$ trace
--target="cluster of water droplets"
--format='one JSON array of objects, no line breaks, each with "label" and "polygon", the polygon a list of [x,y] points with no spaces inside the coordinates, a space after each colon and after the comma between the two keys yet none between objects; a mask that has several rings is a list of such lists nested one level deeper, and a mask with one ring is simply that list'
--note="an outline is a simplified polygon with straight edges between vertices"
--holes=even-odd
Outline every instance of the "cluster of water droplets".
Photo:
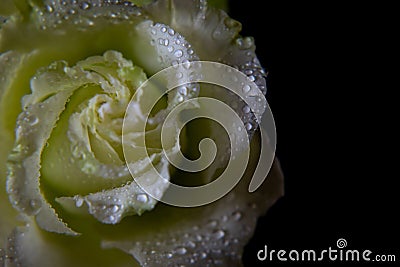
[{"label": "cluster of water droplets", "polygon": [[[184,38],[184,37],[168,26],[160,23],[151,24],[149,29],[151,38],[150,44],[156,48],[160,65],[171,66],[171,65],[176,68],[183,67],[182,72],[178,71],[175,78],[179,80],[189,73],[189,75],[196,75],[197,71],[190,71],[195,66],[193,62],[199,60],[192,47]],[[169,101],[175,105],[176,104],[192,98],[198,95],[199,91],[199,85],[196,83],[188,83],[178,87],[169,92]]]},{"label": "cluster of water droplets", "polygon": [[[16,166],[8,169],[8,175],[17,176],[20,169],[23,168],[22,163],[27,158],[32,157],[35,152],[40,149],[40,145],[34,142],[30,142],[29,139],[39,134],[40,129],[39,118],[36,114],[39,114],[36,112],[44,112],[43,105],[37,105],[34,110],[26,110],[22,112],[17,121],[16,131],[17,145],[14,146],[8,157],[8,162]],[[24,185],[20,184],[17,181],[13,186],[9,186],[8,193],[20,197],[11,198],[11,201],[14,206],[18,206],[22,211],[28,214],[35,214],[41,206],[41,200],[37,198],[36,194],[33,192],[26,192],[26,185],[27,184],[33,184],[33,181],[26,181]],[[25,192],[23,195],[21,197],[21,192]]]},{"label": "cluster of water droplets", "polygon": [[44,7],[35,7],[35,11],[37,15],[38,21],[41,29],[45,30],[51,28],[57,29],[61,25],[67,23],[75,26],[82,30],[87,30],[94,26],[99,19],[108,19],[107,22],[118,23],[121,21],[127,21],[142,15],[141,9],[129,1],[115,0],[64,0],[60,1],[50,0],[45,2]]},{"label": "cluster of water droplets", "polygon": [[[22,266],[19,260],[18,255],[18,249],[17,244],[18,240],[18,230],[14,230],[12,234],[8,237],[7,242],[7,246],[5,250],[0,249],[0,266],[13,266],[20,267]],[[19,233],[23,235],[23,232]]]},{"label": "cluster of water droplets", "polygon": [[[244,73],[247,77],[247,82],[241,83],[242,88],[242,92],[252,98],[251,102],[258,102],[261,104],[264,97],[267,91],[266,84],[266,74],[255,54],[255,47],[253,37],[238,37],[228,51],[225,56],[220,58],[219,61],[229,65]],[[245,128],[251,137],[255,130],[257,129],[260,122],[254,113],[258,110],[253,110],[239,98],[234,96],[232,93],[228,92],[228,96],[232,97],[231,106],[239,115],[244,123]],[[254,94],[250,84],[252,82],[254,83],[262,94]],[[260,107],[260,109],[265,109],[265,106]],[[238,80],[233,75],[233,79]]]},{"label": "cluster of water droplets", "polygon": [[156,200],[150,197],[134,183],[129,183],[116,188],[112,189],[90,194],[84,197],[78,196],[73,197],[76,207],[79,208],[86,204],[88,208],[89,213],[93,215],[97,219],[103,223],[108,224],[115,224],[121,221],[122,218],[128,213],[142,214],[145,210],[153,208],[156,203]]},{"label": "cluster of water droplets", "polygon": [[244,237],[250,235],[256,222],[256,218],[255,213],[258,207],[253,203],[241,203],[234,205],[235,200],[232,203],[232,194],[229,199],[225,199],[233,204],[233,205],[225,208],[224,212],[219,211],[215,213],[218,208],[202,211],[209,214],[198,220],[198,224],[189,226],[184,224],[168,233],[156,234],[143,241],[121,243],[107,242],[103,242],[103,247],[107,248],[116,247],[128,252],[138,259],[142,266],[236,266],[241,259],[241,250],[243,246],[247,241]]}]

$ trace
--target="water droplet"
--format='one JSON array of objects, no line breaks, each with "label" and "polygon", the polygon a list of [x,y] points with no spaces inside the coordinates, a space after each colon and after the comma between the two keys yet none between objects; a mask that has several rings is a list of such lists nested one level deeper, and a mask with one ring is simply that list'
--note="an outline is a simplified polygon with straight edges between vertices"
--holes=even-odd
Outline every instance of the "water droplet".
[{"label": "water droplet", "polygon": [[137,200],[138,201],[144,203],[146,203],[148,200],[148,198],[146,194],[139,194],[139,196],[138,194],[136,198]]},{"label": "water droplet", "polygon": [[169,253],[166,254],[167,258],[169,258],[169,259],[173,257],[173,254]]},{"label": "water droplet", "polygon": [[247,114],[248,112],[249,114],[251,110],[249,106],[245,106],[244,108],[243,106],[243,112]]},{"label": "water droplet", "polygon": [[169,42],[168,38],[167,40],[166,38],[164,41],[164,46],[168,46]]},{"label": "water droplet", "polygon": [[30,115],[26,117],[26,122],[30,125],[32,126],[37,124],[39,121],[39,119],[34,115]]},{"label": "water droplet", "polygon": [[194,54],[194,50],[192,49],[188,49],[187,51],[189,55],[193,55]]},{"label": "water droplet", "polygon": [[249,69],[247,69],[243,72],[247,75],[249,75],[253,74],[253,70]]},{"label": "water droplet", "polygon": [[182,64],[185,69],[189,69],[191,66],[191,64],[189,60],[185,59],[182,63]]},{"label": "water droplet", "polygon": [[113,205],[111,209],[112,212],[115,213],[119,211],[120,207],[117,205]]},{"label": "water droplet", "polygon": [[169,35],[173,36],[175,33],[175,32],[171,27],[168,31]]},{"label": "water droplet", "polygon": [[46,11],[50,13],[52,13],[54,9],[53,8],[51,5],[47,5],[46,7]]},{"label": "water droplet", "polygon": [[201,259],[205,259],[207,256],[208,255],[204,252],[202,252],[201,254],[200,252],[200,257]]},{"label": "water droplet", "polygon": [[176,77],[177,79],[181,79],[183,76],[184,75],[180,72],[178,72],[177,74],[176,72]]},{"label": "water droplet", "polygon": [[247,130],[251,130],[253,128],[252,124],[248,122],[248,124],[247,122],[245,126]]},{"label": "water droplet", "polygon": [[77,208],[78,206],[78,208],[82,206],[83,204],[83,200],[84,202],[83,198],[79,198],[81,197],[75,199],[75,204]]},{"label": "water droplet", "polygon": [[178,90],[180,94],[186,96],[188,91],[187,87],[183,86],[181,86]]},{"label": "water droplet", "polygon": [[174,51],[174,47],[172,46],[170,46],[167,48],[168,52],[172,53]]},{"label": "water droplet", "polygon": [[176,60],[175,60],[171,62],[172,66],[176,68],[179,64],[180,63]]},{"label": "water droplet", "polygon": [[225,236],[225,232],[222,230],[217,230],[217,231],[213,233],[214,238],[219,239],[223,238]]},{"label": "water droplet", "polygon": [[233,215],[232,214],[234,220],[239,221],[240,220],[242,216],[241,212],[237,211],[238,212],[234,212]]},{"label": "water droplet", "polygon": [[206,224],[210,227],[215,227],[219,224],[218,223],[216,220],[212,220],[208,222],[210,223]]},{"label": "water droplet", "polygon": [[163,26],[164,27],[161,27],[160,31],[161,29],[161,32],[165,33],[167,30],[167,28]]},{"label": "water droplet", "polygon": [[36,209],[39,208],[40,204],[41,203],[37,200],[33,199],[31,200],[30,200],[29,204],[32,209]]},{"label": "water droplet", "polygon": [[244,85],[242,89],[244,93],[246,93],[250,91],[251,87],[247,84],[245,85]]},{"label": "water droplet", "polygon": [[176,253],[182,255],[186,254],[187,250],[187,249],[183,247],[180,247],[176,249]]},{"label": "water droplet", "polygon": [[197,247],[196,246],[196,244],[192,241],[190,241],[187,243],[188,247],[193,248]]},{"label": "water droplet", "polygon": [[82,8],[80,9],[86,10],[90,8],[90,4],[87,2],[82,2],[80,6]]},{"label": "water droplet", "polygon": [[182,50],[179,49],[175,51],[174,55],[179,58],[182,57],[183,53]]}]

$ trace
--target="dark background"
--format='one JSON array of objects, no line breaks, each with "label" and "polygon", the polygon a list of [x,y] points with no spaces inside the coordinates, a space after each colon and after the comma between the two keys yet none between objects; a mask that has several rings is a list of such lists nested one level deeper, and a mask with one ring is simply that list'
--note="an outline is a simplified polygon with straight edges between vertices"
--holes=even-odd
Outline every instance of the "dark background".
[{"label": "dark background", "polygon": [[[258,262],[256,253],[266,245],[271,249],[297,250],[308,249],[321,250],[329,247],[336,248],[336,239],[345,238],[348,244],[347,249],[370,250],[375,254],[396,254],[397,264],[400,259],[399,213],[398,160],[398,135],[394,129],[399,123],[395,91],[400,89],[398,83],[390,84],[388,72],[395,63],[393,56],[389,51],[391,43],[390,39],[398,30],[390,33],[390,25],[394,25],[389,11],[394,7],[379,7],[373,4],[352,5],[335,2],[320,4],[288,3],[281,1],[230,1],[230,16],[243,24],[242,35],[255,37],[258,57],[268,73],[267,83],[268,87],[267,98],[275,117],[277,130],[277,152],[285,177],[285,195],[259,220],[255,235],[245,249],[244,258],[245,266],[283,265],[282,261]],[[306,263],[287,262],[287,266]],[[392,266],[396,264],[386,262],[379,265]],[[324,261],[331,265],[340,264]]]}]

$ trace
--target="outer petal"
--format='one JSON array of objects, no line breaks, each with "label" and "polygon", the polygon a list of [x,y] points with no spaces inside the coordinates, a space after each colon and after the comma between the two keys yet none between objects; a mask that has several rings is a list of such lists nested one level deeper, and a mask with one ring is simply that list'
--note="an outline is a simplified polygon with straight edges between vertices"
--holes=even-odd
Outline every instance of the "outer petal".
[{"label": "outer petal", "polygon": [[[152,232],[147,231],[142,234],[136,234],[135,238],[126,237],[126,241],[120,240],[116,241],[110,234],[103,244],[104,248],[118,248],[130,254],[138,260],[142,266],[178,266],[182,265],[193,266],[241,266],[241,258],[244,246],[248,242],[254,231],[258,216],[262,215],[283,193],[282,176],[278,162],[275,163],[265,183],[256,192],[251,194],[247,191],[249,182],[256,163],[257,153],[252,150],[252,160],[245,176],[233,191],[218,201],[203,207],[195,208],[177,208],[163,205],[159,205],[145,220],[151,224],[151,229],[158,229]],[[258,140],[254,140],[252,149],[256,149]],[[161,222],[157,222],[157,218],[161,218]]]},{"label": "outer petal", "polygon": [[[215,9],[207,5],[207,1],[203,0],[159,0],[144,9],[154,21],[165,23],[175,29],[187,39],[192,45],[194,50],[199,56],[201,60],[207,60],[220,62],[235,67],[247,75],[250,80],[256,83],[261,91],[266,95],[266,90],[265,73],[259,62],[255,53],[255,46],[253,38],[240,36],[241,24],[228,16],[224,11]],[[220,99],[229,104],[235,103],[232,107],[240,116],[245,124],[249,124],[248,131],[250,135],[258,128],[253,115],[242,101],[232,94],[226,91],[210,86],[204,86],[201,91],[201,95],[210,96]]]},{"label": "outer petal", "polygon": [[[17,222],[16,221],[17,212],[12,207],[8,199],[5,186],[6,174],[6,162],[8,154],[12,148],[12,135],[5,130],[3,119],[0,119],[0,195],[0,249],[5,246],[6,240],[8,235],[15,226]],[[5,101],[3,97],[4,93],[8,88],[14,73],[20,66],[22,59],[18,53],[10,52],[0,55],[0,102]]]}]

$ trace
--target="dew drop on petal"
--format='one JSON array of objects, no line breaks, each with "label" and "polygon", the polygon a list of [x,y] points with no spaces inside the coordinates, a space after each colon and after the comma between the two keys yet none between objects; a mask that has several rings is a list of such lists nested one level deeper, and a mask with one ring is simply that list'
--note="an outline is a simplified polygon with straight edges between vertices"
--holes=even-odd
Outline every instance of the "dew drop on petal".
[{"label": "dew drop on petal", "polygon": [[246,93],[250,91],[251,87],[250,86],[246,84],[247,85],[242,86],[244,87],[242,88],[244,93]]},{"label": "dew drop on petal", "polygon": [[178,91],[179,91],[180,94],[186,96],[188,91],[187,87],[183,86],[181,87],[180,87]]},{"label": "dew drop on petal", "polygon": [[239,221],[240,220],[242,216],[241,212],[237,211],[238,212],[234,212],[233,215],[232,214],[234,220]]},{"label": "dew drop on petal", "polygon": [[175,33],[175,32],[171,27],[168,31],[169,35],[173,36]]},{"label": "dew drop on petal", "polygon": [[187,250],[187,249],[183,247],[180,247],[176,249],[176,253],[182,255],[186,254]]},{"label": "dew drop on petal", "polygon": [[193,241],[189,241],[187,244],[189,247],[194,248],[196,247],[196,245]]},{"label": "dew drop on petal", "polygon": [[78,206],[78,208],[82,206],[83,204],[83,200],[84,202],[83,198],[79,197],[77,199],[76,197],[75,204],[77,208]]},{"label": "dew drop on petal", "polygon": [[82,8],[80,9],[87,10],[90,8],[90,4],[87,2],[82,2],[80,6]]},{"label": "dew drop on petal", "polygon": [[246,114],[250,113],[251,110],[249,106],[245,105],[247,106],[243,107],[243,112]]},{"label": "dew drop on petal", "polygon": [[136,198],[137,200],[138,201],[144,203],[146,203],[148,200],[148,198],[146,194],[138,194]]},{"label": "dew drop on petal", "polygon": [[40,204],[41,203],[37,200],[34,199],[30,200],[29,205],[30,205],[32,209],[36,209],[39,208]]},{"label": "dew drop on petal", "polygon": [[213,233],[214,238],[219,239],[223,238],[225,236],[225,232],[222,230],[218,230]]},{"label": "dew drop on petal", "polygon": [[251,130],[253,127],[251,123],[246,123],[245,127],[246,127],[247,130]]},{"label": "dew drop on petal", "polygon": [[117,205],[113,205],[111,209],[112,212],[115,213],[119,211],[120,207]]},{"label": "dew drop on petal", "polygon": [[179,58],[182,57],[183,53],[182,50],[179,49],[175,51],[174,55]]},{"label": "dew drop on petal", "polygon": [[53,8],[51,5],[47,5],[46,7],[46,11],[50,13],[52,13],[54,9]]}]

